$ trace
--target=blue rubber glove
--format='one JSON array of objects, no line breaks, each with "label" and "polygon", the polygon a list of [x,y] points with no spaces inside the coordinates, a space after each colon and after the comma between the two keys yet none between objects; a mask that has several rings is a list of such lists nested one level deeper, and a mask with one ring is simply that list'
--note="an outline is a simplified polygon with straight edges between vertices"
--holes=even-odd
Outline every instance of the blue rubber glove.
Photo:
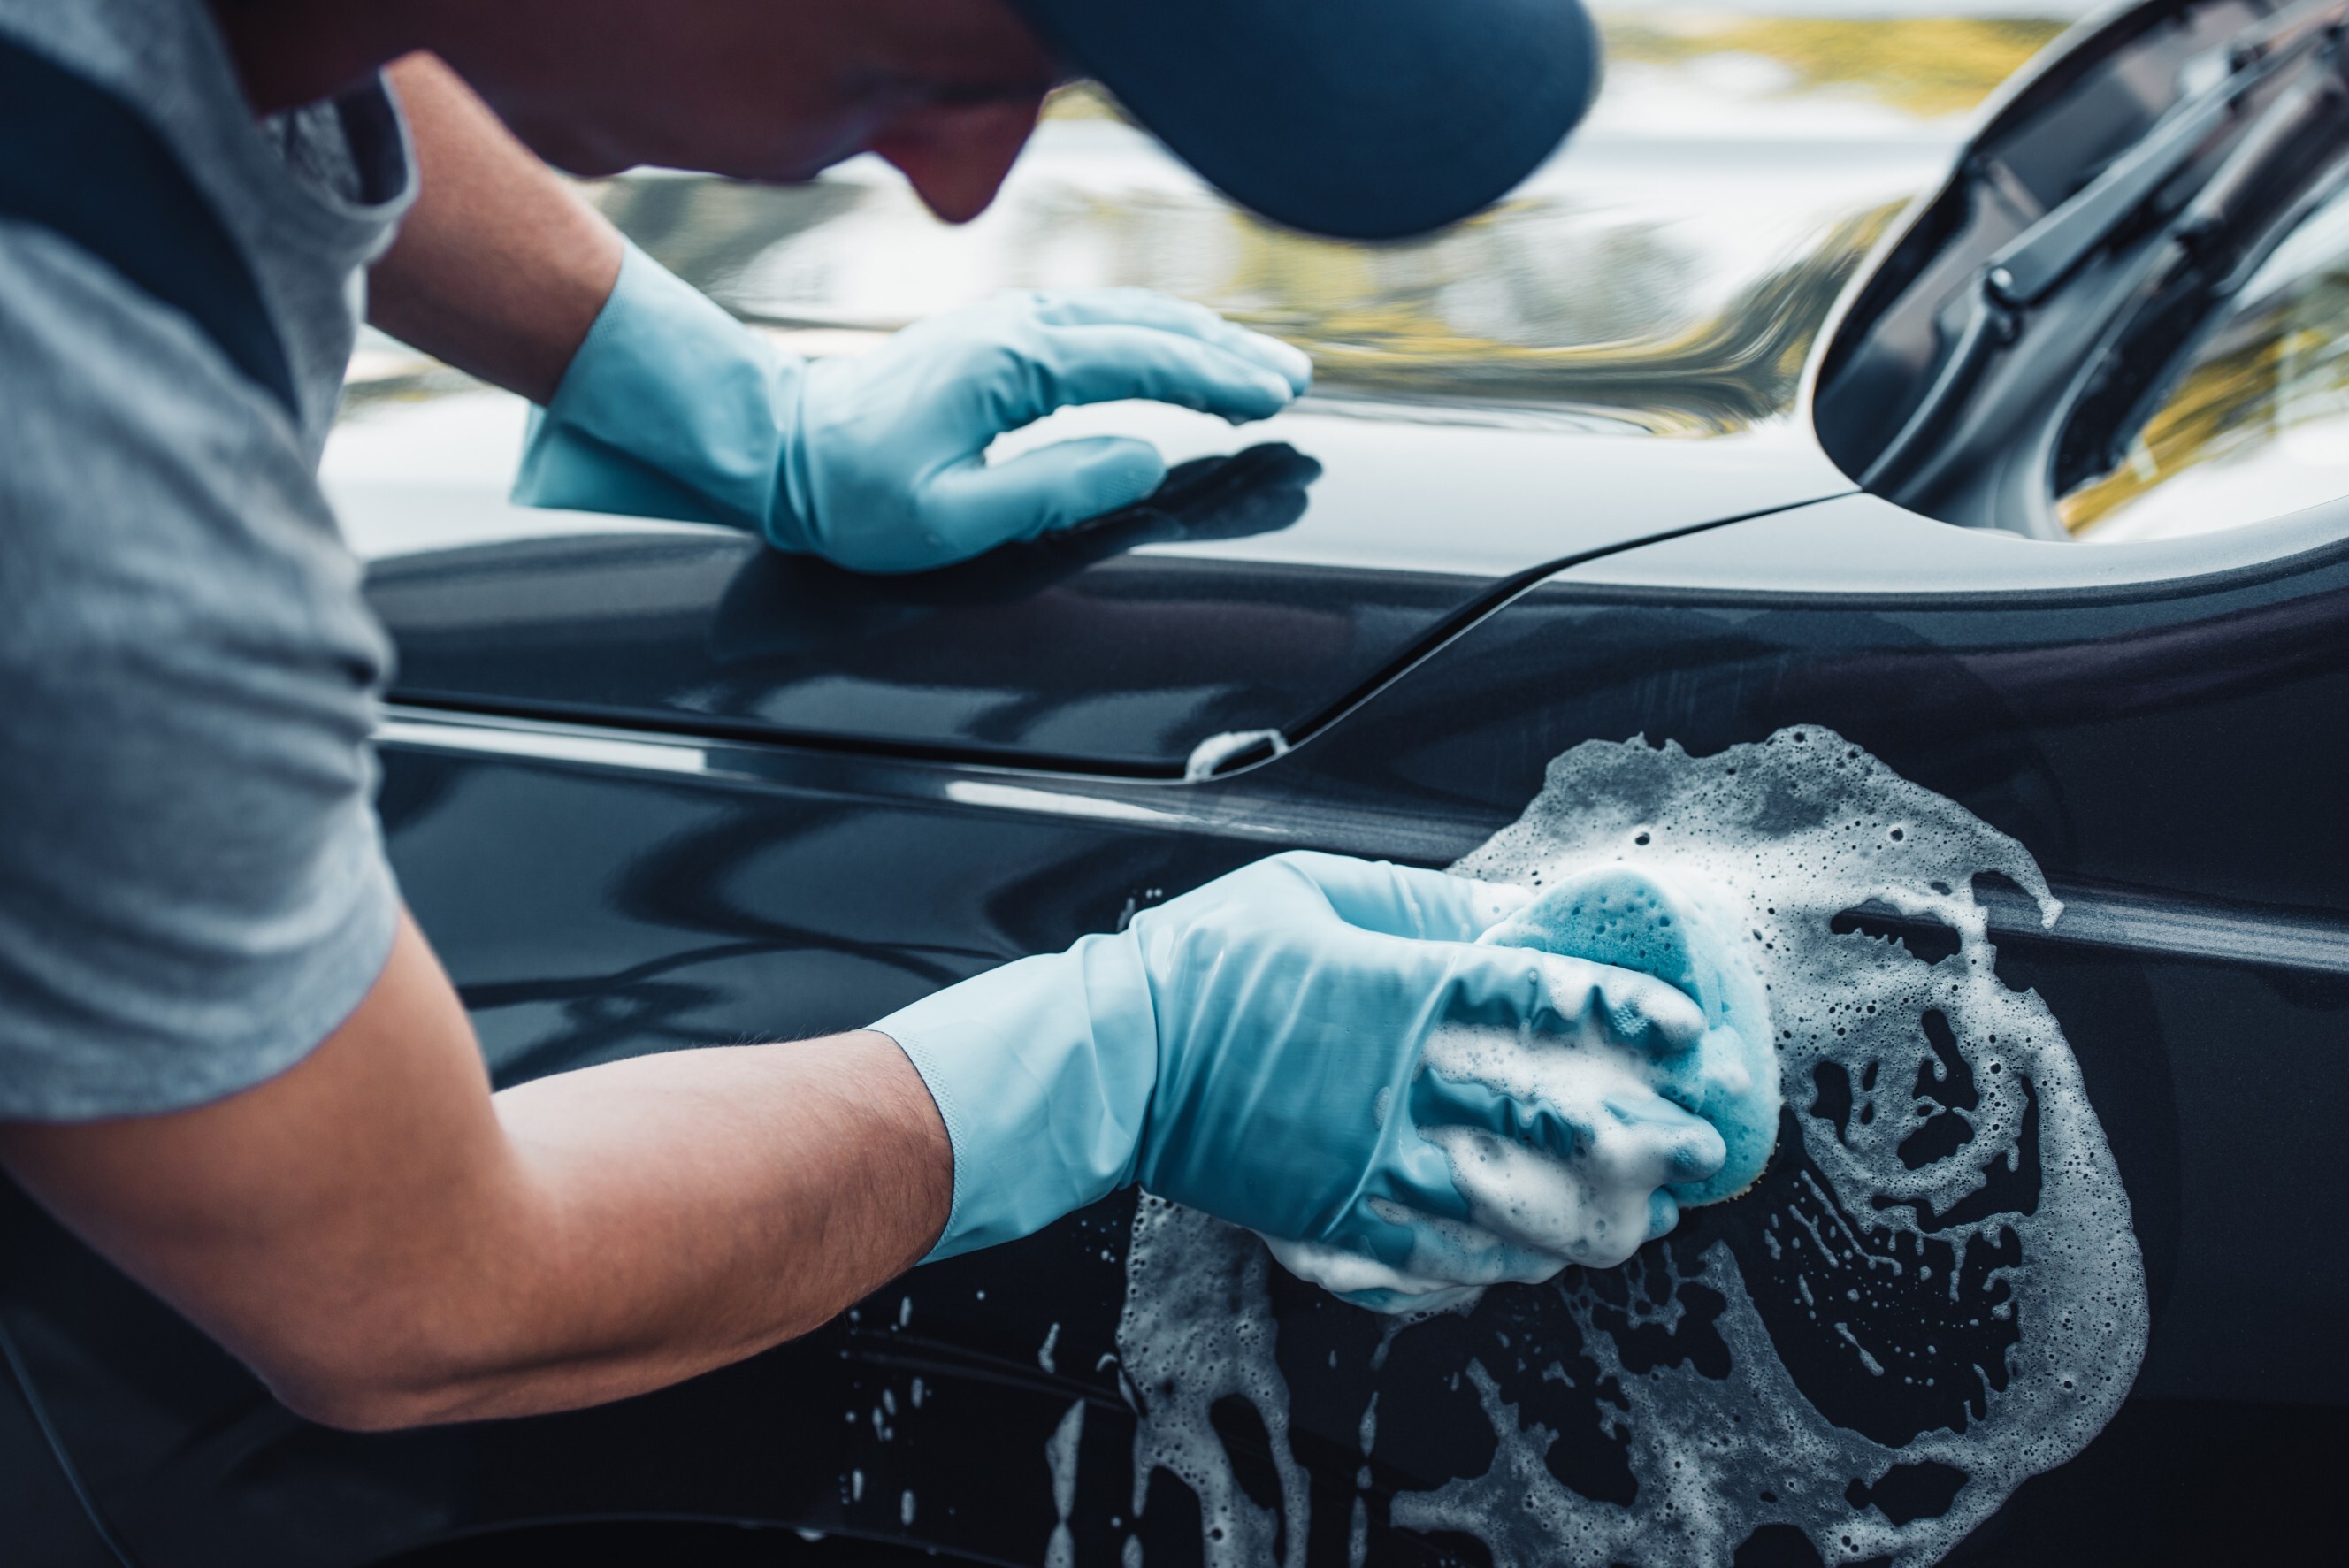
[{"label": "blue rubber glove", "polygon": [[[1595,1148],[1585,1109],[1507,1081],[1510,1060],[1485,1073],[1475,1050],[1455,1053],[1461,1068],[1430,1068],[1430,1047],[1498,1037],[1562,1059],[1676,1057],[1704,1032],[1692,999],[1650,975],[1475,940],[1526,900],[1521,891],[1391,864],[1297,851],[1256,863],[1136,916],[1123,934],[1084,937],[1064,954],[1021,960],[936,994],[875,1024],[905,1049],[938,1104],[955,1151],[953,1209],[934,1259],[1013,1239],[1137,1180],[1146,1191],[1258,1231],[1298,1270],[1370,1306],[1423,1306],[1503,1278],[1547,1278],[1571,1259],[1534,1252],[1488,1227],[1454,1180],[1459,1160],[1481,1157],[1451,1133],[1498,1142],[1563,1168]],[[1702,1120],[1631,1084],[1607,1111],[1662,1161],[1636,1194],[1637,1216],[1622,1253],[1648,1238],[1649,1193],[1664,1180],[1701,1180],[1720,1163],[1721,1141]]]},{"label": "blue rubber glove", "polygon": [[1136,397],[1169,402],[1244,422],[1278,413],[1309,384],[1310,362],[1297,348],[1235,325],[1199,305],[1136,288],[1058,294],[1012,293],[912,325],[864,356],[810,361],[786,355],[631,245],[611,295],[528,438],[512,497],[523,504],[723,523],[759,532],[774,547],[868,573],[905,573],[941,566],[1116,510],[1150,494],[1165,476],[1165,462],[1148,442],[1112,436],[1062,441],[992,466],[982,456],[994,438],[1067,406]]}]

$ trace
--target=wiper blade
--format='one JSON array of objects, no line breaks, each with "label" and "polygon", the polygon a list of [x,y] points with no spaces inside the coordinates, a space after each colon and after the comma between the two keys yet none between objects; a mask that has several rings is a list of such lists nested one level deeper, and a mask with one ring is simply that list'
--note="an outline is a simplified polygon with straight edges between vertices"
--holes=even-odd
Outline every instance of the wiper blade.
[{"label": "wiper blade", "polygon": [[2112,472],[2192,362],[2197,344],[2225,316],[2220,305],[2249,286],[2267,260],[2317,211],[2336,200],[2349,181],[2349,98],[2337,68],[2332,79],[2294,82],[2239,139],[2222,165],[2167,231],[2176,250],[2133,295],[2096,350],[2096,370],[2074,407],[2054,455],[2054,485],[2059,494],[2089,479]]},{"label": "wiper blade", "polygon": [[2334,36],[2349,13],[2345,0],[2313,0],[2253,26],[2226,46],[2226,71],[2217,81],[2174,104],[2142,139],[2079,192],[2046,214],[1992,257],[1984,275],[1984,289],[1995,302],[2012,307],[2028,306],[2044,298],[2085,258],[2128,221],[2188,163],[2252,88]]},{"label": "wiper blade", "polygon": [[2349,0],[2310,0],[2240,33],[2216,56],[2210,81],[2174,104],[2139,141],[2070,199],[2051,211],[1991,257],[1972,286],[1950,304],[1957,318],[1944,327],[1948,347],[1928,388],[1899,428],[1858,477],[1863,489],[1881,492],[1905,480],[1924,458],[1947,414],[1966,397],[1995,349],[2016,341],[2023,327],[2020,312],[2045,298],[2089,255],[2118,232],[2189,163],[2254,88],[2341,35],[2349,15]]}]

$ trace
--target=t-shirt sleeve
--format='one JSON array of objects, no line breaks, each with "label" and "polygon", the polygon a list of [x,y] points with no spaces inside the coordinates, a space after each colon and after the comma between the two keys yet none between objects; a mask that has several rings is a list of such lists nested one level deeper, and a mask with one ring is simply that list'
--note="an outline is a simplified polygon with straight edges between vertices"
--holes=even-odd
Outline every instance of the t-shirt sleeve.
[{"label": "t-shirt sleeve", "polygon": [[184,1109],[249,1088],[295,1063],[346,1019],[372,985],[388,954],[398,906],[374,814],[371,730],[390,655],[291,422],[183,318],[48,232],[0,222],[0,1118],[65,1120]]}]

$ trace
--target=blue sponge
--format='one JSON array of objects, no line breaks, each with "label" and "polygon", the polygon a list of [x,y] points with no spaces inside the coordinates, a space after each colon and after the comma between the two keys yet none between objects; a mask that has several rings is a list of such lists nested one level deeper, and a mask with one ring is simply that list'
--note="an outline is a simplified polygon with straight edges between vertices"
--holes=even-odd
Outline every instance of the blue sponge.
[{"label": "blue sponge", "polygon": [[1692,1047],[1654,1058],[1656,1093],[1710,1122],[1723,1138],[1728,1156],[1720,1171],[1701,1181],[1674,1184],[1668,1189],[1683,1207],[1733,1198],[1754,1184],[1768,1162],[1777,1133],[1781,1092],[1766,988],[1746,954],[1733,917],[1715,912],[1699,883],[1617,863],[1583,872],[1548,891],[1484,934],[1484,943],[1526,947],[1640,971],[1669,983],[1695,1000],[1703,1010],[1708,1030]]}]

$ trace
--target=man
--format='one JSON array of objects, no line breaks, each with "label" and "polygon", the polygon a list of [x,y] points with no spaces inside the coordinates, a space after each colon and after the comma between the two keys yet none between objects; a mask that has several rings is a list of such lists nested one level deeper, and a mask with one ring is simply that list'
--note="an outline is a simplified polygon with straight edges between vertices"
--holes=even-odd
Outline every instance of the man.
[{"label": "man", "polygon": [[463,1008],[397,897],[372,816],[367,730],[389,656],[313,478],[352,338],[360,270],[375,322],[546,407],[523,466],[525,498],[724,521],[863,570],[917,571],[1096,514],[1147,494],[1164,466],[1136,442],[1076,441],[993,468],[979,456],[995,435],[1063,404],[1143,395],[1252,419],[1304,388],[1303,356],[1194,307],[1139,293],[1009,299],[917,328],[867,360],[809,366],[774,354],[621,240],[528,150],[585,173],[651,162],[793,181],[866,149],[892,161],[948,221],[985,208],[1057,79],[1090,68],[1208,175],[1273,216],[1336,233],[1393,234],[1451,220],[1501,194],[1558,141],[1588,96],[1591,38],[1568,0],[1360,4],[1191,0],[0,0],[0,1162],[38,1202],[321,1422],[372,1429],[577,1407],[668,1384],[803,1333],[912,1264],[1026,1234],[1130,1181],[1361,1267],[1365,1299],[1392,1306],[1417,1276],[1507,1278],[1523,1262],[1475,1228],[1442,1156],[1411,1130],[1426,1117],[1571,1142],[1544,1107],[1417,1072],[1429,1032],[1457,1020],[1681,1046],[1702,1026],[1688,998],[1646,976],[1474,944],[1513,901],[1441,874],[1306,855],[1253,866],[1063,953],[1009,965],[846,1037],[647,1057],[491,1092]]}]

